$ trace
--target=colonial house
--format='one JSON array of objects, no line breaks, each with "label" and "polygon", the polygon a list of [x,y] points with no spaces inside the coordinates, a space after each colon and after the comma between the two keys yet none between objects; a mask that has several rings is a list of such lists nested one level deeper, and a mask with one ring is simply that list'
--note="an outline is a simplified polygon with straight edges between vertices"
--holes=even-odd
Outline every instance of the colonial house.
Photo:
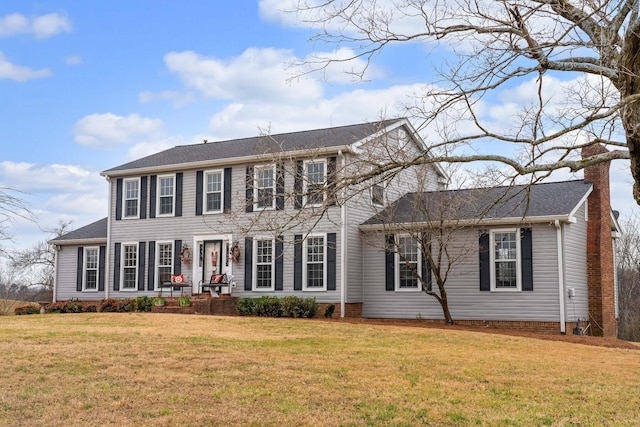
[{"label": "colonial house", "polygon": [[[54,297],[57,302],[73,298],[86,301],[173,292],[175,282],[184,280],[193,294],[217,296],[217,292],[234,297],[285,296],[315,297],[318,302],[336,304],[342,317],[443,319],[439,303],[421,290],[434,273],[424,260],[424,248],[405,236],[404,230],[427,225],[424,208],[448,193],[461,201],[476,190],[446,191],[446,176],[436,164],[371,175],[371,179],[360,179],[392,158],[399,163],[425,154],[425,145],[406,118],[379,122],[176,147],[101,172],[109,183],[109,216],[51,241],[57,249]],[[616,335],[616,314],[612,240],[619,231],[609,205],[608,163],[588,168],[584,180],[487,190],[482,203],[461,204],[442,226],[457,228],[454,246],[462,251],[446,283],[451,315],[457,321],[563,332],[579,319],[589,321],[597,334]]]}]

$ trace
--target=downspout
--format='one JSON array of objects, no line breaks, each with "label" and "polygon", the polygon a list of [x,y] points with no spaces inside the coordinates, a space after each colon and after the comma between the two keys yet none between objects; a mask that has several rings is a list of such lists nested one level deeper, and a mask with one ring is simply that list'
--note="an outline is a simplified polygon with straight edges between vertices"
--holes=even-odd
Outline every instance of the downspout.
[{"label": "downspout", "polygon": [[53,290],[52,302],[54,303],[57,302],[57,284],[58,280],[57,280],[59,269],[58,270],[59,260],[59,252],[61,249],[61,247],[57,245],[54,245],[55,254],[54,267]]},{"label": "downspout", "polygon": [[[346,276],[347,278],[346,269],[346,243],[347,239],[346,235],[347,231],[347,213],[345,199],[346,188],[343,183],[342,193],[341,212],[341,232],[340,273],[341,288],[340,297],[340,317],[344,319],[346,308],[345,304],[346,296]],[[346,159],[342,149],[337,152],[341,159],[343,175],[345,171]]]},{"label": "downspout", "polygon": [[105,293],[105,299],[109,298],[109,282],[111,269],[110,266],[110,246],[111,240],[110,236],[111,232],[111,212],[112,182],[108,176],[105,177],[109,184],[108,187],[108,201],[109,199],[107,222],[107,238],[105,254]]},{"label": "downspout", "polygon": [[560,222],[556,219],[554,223],[556,229],[557,245],[558,278],[559,305],[560,323],[560,333],[565,336],[566,333],[566,325],[565,302],[564,279],[563,249],[562,236],[562,230]]}]

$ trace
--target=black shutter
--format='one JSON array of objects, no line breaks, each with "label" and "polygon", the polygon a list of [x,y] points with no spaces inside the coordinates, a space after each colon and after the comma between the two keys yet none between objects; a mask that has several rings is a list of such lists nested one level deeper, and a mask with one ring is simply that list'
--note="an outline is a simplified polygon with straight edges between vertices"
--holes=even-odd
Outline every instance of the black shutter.
[{"label": "black shutter", "polygon": [[231,213],[232,199],[232,168],[228,167],[224,169],[224,185],[223,192],[224,190],[223,199],[223,213]]},{"label": "black shutter", "polygon": [[204,174],[202,170],[198,170],[196,173],[196,207],[195,216],[202,215],[203,211],[204,195],[204,185],[203,181],[204,177]]},{"label": "black shutter", "polygon": [[279,235],[276,239],[275,246],[275,291],[283,291],[283,237]]},{"label": "black shutter", "polygon": [[148,246],[149,244],[148,267],[148,272],[147,276],[148,281],[147,286],[147,290],[151,291],[155,289],[155,257],[156,241],[149,241]]},{"label": "black shutter", "polygon": [[294,207],[297,209],[301,209],[303,202],[303,189],[304,169],[304,165],[302,160],[296,160],[296,167],[294,183],[294,190],[295,196]]},{"label": "black shutter", "polygon": [[150,188],[149,195],[150,193],[149,208],[149,218],[156,218],[156,202],[157,180],[157,175],[150,175]]},{"label": "black shutter", "polygon": [[175,240],[174,243],[174,253],[173,255],[174,259],[173,274],[175,275],[179,275],[182,273],[181,270],[181,258],[180,253],[182,245],[182,240]]},{"label": "black shutter", "polygon": [[116,206],[115,219],[117,220],[121,220],[122,218],[122,208],[123,186],[123,182],[122,178],[118,178],[116,181]]},{"label": "black shutter", "polygon": [[489,243],[490,241],[488,233],[484,231],[480,233],[479,240],[479,263],[480,285],[480,291],[490,291],[491,287],[490,280],[490,252]]},{"label": "black shutter", "polygon": [[336,188],[336,178],[337,162],[337,158],[334,156],[327,159],[327,201],[329,206],[335,206],[337,201]]},{"label": "black shutter", "polygon": [[[425,248],[424,239],[428,238],[426,235],[422,236],[423,241],[421,245],[421,253],[422,251],[421,259],[422,269],[421,274],[424,281],[426,282],[428,291],[432,291],[432,273],[431,266],[428,261],[427,257],[423,249]],[[431,244],[429,241],[428,251],[431,252]]]},{"label": "black shutter", "polygon": [[302,290],[302,262],[303,252],[302,248],[303,242],[303,236],[300,234],[294,236],[294,290]]},{"label": "black shutter", "polygon": [[283,210],[284,208],[285,194],[284,196],[285,190],[285,171],[283,163],[279,163],[276,167],[276,202],[275,204],[276,210]]},{"label": "black shutter", "polygon": [[532,232],[531,228],[524,228],[521,232],[521,242],[522,270],[521,268],[522,276],[522,291],[533,291],[533,278],[532,255]]},{"label": "black shutter", "polygon": [[77,250],[77,267],[76,290],[78,291],[82,291],[83,273],[83,256],[84,248],[82,247],[78,247]]},{"label": "black shutter", "polygon": [[146,219],[147,209],[147,176],[142,176],[140,180],[140,210],[139,215],[140,219]]},{"label": "black shutter", "polygon": [[252,259],[253,251],[253,239],[250,237],[245,237],[245,263],[244,270],[245,274],[244,291],[252,291],[252,283],[253,263]]},{"label": "black shutter", "polygon": [[144,280],[145,264],[146,246],[146,242],[139,242],[138,249],[138,291],[145,291]]},{"label": "black shutter", "polygon": [[180,172],[176,174],[176,183],[175,188],[176,186],[175,215],[177,217],[182,217],[183,188],[183,174],[184,173]]},{"label": "black shutter", "polygon": [[246,166],[246,183],[245,206],[245,212],[253,212],[253,180],[254,170],[253,166]]},{"label": "black shutter", "polygon": [[336,233],[328,233],[326,238],[327,242],[327,290],[331,291],[336,289]]},{"label": "black shutter", "polygon": [[394,235],[390,234],[385,236],[385,291],[395,291],[395,239]]},{"label": "black shutter", "polygon": [[113,287],[114,291],[118,291],[120,283],[120,277],[121,255],[120,256],[121,249],[121,243],[115,243],[114,248],[114,276],[113,280],[114,284]]},{"label": "black shutter", "polygon": [[106,246],[99,246],[99,258],[98,281],[98,291],[104,291],[105,280],[106,262]]}]

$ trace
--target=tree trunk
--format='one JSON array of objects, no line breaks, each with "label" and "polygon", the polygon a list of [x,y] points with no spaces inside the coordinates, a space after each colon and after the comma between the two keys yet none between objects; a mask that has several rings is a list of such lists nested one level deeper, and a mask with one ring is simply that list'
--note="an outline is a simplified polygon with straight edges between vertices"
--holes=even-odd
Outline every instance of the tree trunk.
[{"label": "tree trunk", "polygon": [[454,321],[449,310],[448,304],[448,300],[446,292],[444,285],[439,284],[440,296],[438,299],[442,309],[444,318],[447,325],[453,325]]}]

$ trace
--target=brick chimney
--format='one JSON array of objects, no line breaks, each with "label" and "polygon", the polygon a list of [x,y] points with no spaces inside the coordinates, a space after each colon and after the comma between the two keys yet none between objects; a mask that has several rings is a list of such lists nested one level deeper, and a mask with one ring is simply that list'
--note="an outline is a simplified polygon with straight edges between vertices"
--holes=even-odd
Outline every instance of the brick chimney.
[{"label": "brick chimney", "polygon": [[[587,274],[589,315],[592,329],[594,334],[608,337],[617,337],[617,324],[615,316],[615,293],[612,234],[609,174],[610,162],[603,162],[584,168],[584,180],[593,183],[593,190],[588,199],[587,256]],[[582,158],[586,159],[595,155],[609,152],[606,148],[598,143],[582,149]]]}]

